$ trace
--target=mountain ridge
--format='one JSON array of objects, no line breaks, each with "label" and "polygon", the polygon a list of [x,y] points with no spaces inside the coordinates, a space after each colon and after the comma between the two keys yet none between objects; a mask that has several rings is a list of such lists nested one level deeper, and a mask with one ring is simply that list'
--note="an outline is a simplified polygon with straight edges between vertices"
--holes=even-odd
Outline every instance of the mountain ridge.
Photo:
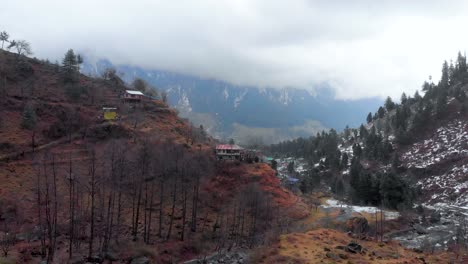
[{"label": "mountain ridge", "polygon": [[[80,70],[87,75],[99,75],[109,68],[115,68],[126,82],[130,83],[136,78],[141,78],[158,89],[167,92],[170,104],[174,106],[180,111],[181,115],[188,118],[196,125],[202,125],[214,135],[220,138],[228,138],[233,137],[241,141],[249,141],[246,135],[236,129],[236,124],[258,132],[266,143],[272,143],[282,140],[299,136],[309,136],[329,127],[340,131],[347,126],[358,126],[365,114],[376,107],[383,101],[378,98],[372,98],[356,100],[340,100],[335,98],[331,87],[325,84],[314,92],[304,89],[288,88],[278,89],[265,87],[241,86],[214,79],[205,79],[198,77],[161,70],[146,70],[142,68],[126,65],[113,65],[108,59],[87,60],[85,55],[85,62]],[[314,121],[317,125],[312,128],[307,124]],[[299,132],[293,127],[302,127]]]}]

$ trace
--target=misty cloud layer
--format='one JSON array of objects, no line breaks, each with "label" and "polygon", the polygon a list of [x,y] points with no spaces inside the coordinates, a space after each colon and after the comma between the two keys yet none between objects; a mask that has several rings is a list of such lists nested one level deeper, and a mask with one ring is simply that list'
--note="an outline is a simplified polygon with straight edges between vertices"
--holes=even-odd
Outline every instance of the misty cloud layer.
[{"label": "misty cloud layer", "polygon": [[464,1],[367,1],[253,1],[249,0],[211,1],[108,1],[76,1],[26,0],[4,2],[0,10],[0,30],[7,30],[13,38],[30,40],[36,56],[59,60],[68,47],[96,56],[108,58],[115,63],[130,64],[192,74],[205,78],[215,78],[238,84],[245,84],[258,86],[307,88],[313,90],[318,84],[329,83],[335,90],[338,98],[352,99],[365,97],[391,95],[396,98],[404,91],[413,93],[430,74],[439,79],[442,60],[456,57],[457,52],[468,47],[468,34],[464,33],[468,20],[468,8]]}]

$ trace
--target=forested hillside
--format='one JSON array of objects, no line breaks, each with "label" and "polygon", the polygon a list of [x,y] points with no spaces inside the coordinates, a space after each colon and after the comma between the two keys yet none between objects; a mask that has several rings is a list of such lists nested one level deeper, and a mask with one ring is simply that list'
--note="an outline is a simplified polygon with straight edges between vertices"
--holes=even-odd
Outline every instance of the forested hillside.
[{"label": "forested hillside", "polygon": [[[411,96],[402,93],[400,103],[393,102],[389,96],[383,105],[374,114],[369,113],[365,123],[358,128],[346,128],[341,134],[333,130],[323,132],[309,138],[301,138],[272,145],[270,151],[279,155],[306,157],[311,167],[309,175],[301,179],[301,191],[310,192],[323,183],[330,187],[335,194],[351,200],[355,203],[382,205],[393,209],[409,207],[415,202],[427,202],[420,194],[420,188],[427,191],[429,187],[421,183],[441,174],[450,174],[451,170],[462,170],[467,163],[468,143],[468,102],[467,98],[468,88],[468,77],[466,57],[459,53],[455,63],[444,61],[440,81],[436,84],[431,80],[425,81],[420,91]],[[467,178],[458,174],[452,177],[452,181],[463,183]],[[458,187],[457,196],[465,194],[466,188]],[[425,198],[437,193],[436,188],[432,187],[430,195],[425,192]],[[452,186],[459,186],[453,182]],[[421,184],[416,184],[419,180]]]}]

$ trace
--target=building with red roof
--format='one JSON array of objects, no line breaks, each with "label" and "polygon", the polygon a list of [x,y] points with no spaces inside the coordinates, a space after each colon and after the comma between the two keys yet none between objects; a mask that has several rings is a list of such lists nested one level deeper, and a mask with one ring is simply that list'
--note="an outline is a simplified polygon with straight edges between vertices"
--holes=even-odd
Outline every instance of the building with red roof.
[{"label": "building with red roof", "polygon": [[243,150],[243,148],[237,145],[225,144],[219,144],[221,145],[217,145],[215,150],[217,159],[220,160],[241,160],[241,154]]}]

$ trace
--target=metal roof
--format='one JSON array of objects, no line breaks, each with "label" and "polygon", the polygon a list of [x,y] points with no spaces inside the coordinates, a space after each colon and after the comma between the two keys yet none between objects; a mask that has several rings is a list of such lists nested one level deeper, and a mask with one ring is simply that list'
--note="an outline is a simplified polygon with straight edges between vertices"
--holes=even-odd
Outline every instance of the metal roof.
[{"label": "metal roof", "polygon": [[126,90],[126,93],[136,95],[144,95],[142,92],[134,90]]},{"label": "metal roof", "polygon": [[218,150],[242,150],[243,148],[237,145],[223,144],[219,144],[221,145],[217,145],[216,148]]}]

